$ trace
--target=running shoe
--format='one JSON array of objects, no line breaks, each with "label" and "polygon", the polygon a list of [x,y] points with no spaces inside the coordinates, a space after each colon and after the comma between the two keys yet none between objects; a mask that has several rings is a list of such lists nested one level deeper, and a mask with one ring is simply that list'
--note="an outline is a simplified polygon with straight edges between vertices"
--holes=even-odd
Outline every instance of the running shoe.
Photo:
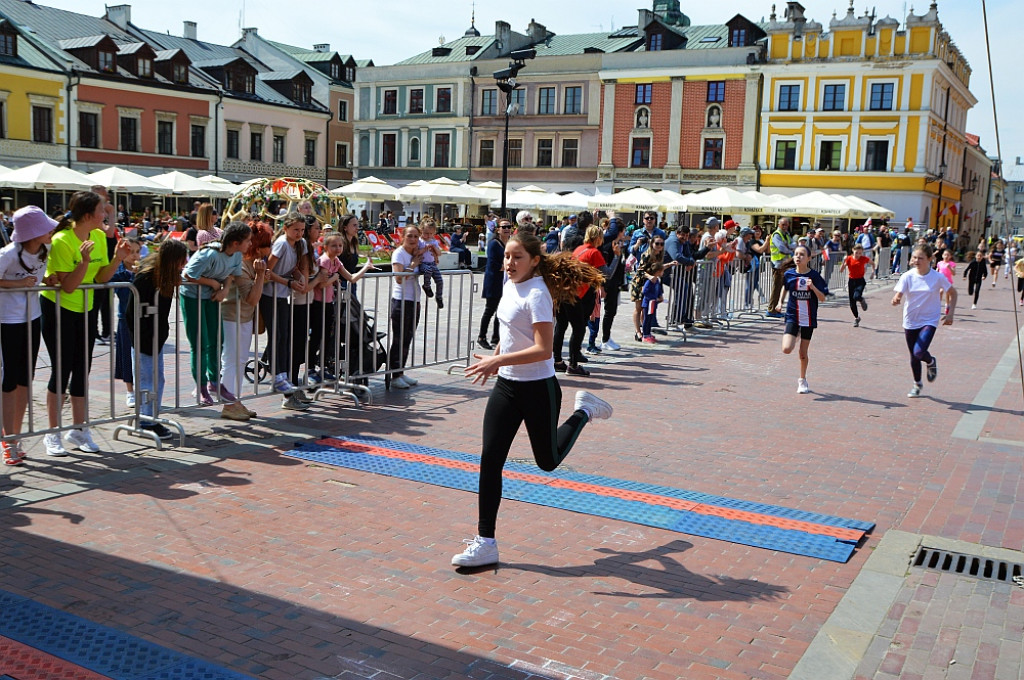
[{"label": "running shoe", "polygon": [[971,309],[974,310],[976,309],[976,304],[972,304]]},{"label": "running shoe", "polygon": [[932,361],[927,365],[927,374],[926,374],[928,382],[934,382],[937,376],[937,359],[934,357],[932,357]]},{"label": "running shoe", "polygon": [[392,379],[390,383],[391,388],[400,389],[408,389],[412,386],[404,379],[403,375]]},{"label": "running shoe", "polygon": [[589,361],[586,357],[582,356],[581,355],[578,359],[577,363],[586,363]]},{"label": "running shoe", "polygon": [[288,410],[304,411],[310,409],[309,405],[295,398],[294,393],[285,397],[282,403],[282,408]]},{"label": "running shoe", "polygon": [[854,319],[853,326],[855,327],[859,327],[860,323],[860,318],[858,317]]},{"label": "running shoe", "polygon": [[276,374],[273,386],[274,391],[286,395],[292,394],[296,389],[287,379],[287,373]]},{"label": "running shoe", "polygon": [[248,421],[250,417],[248,410],[239,402],[225,404],[220,415],[220,418],[240,422]]},{"label": "running shoe", "polygon": [[498,563],[499,557],[496,541],[492,539],[487,539],[478,536],[462,541],[468,545],[463,552],[453,556],[451,562],[453,566],[462,567],[479,567]]},{"label": "running shoe", "polygon": [[653,336],[645,336],[642,341],[644,343],[651,344],[655,344],[658,342],[656,338],[652,335]]},{"label": "running shoe", "polygon": [[15,466],[22,463],[22,459],[18,454],[16,446],[6,442],[0,442],[0,447],[2,447],[3,463],[8,466]]},{"label": "running shoe", "polygon": [[574,410],[581,410],[587,414],[589,420],[602,419],[608,419],[613,415],[613,410],[611,405],[588,391],[581,390],[576,393]]},{"label": "running shoe", "polygon": [[436,305],[439,310],[444,308],[444,303],[442,298],[438,297],[436,300]]},{"label": "running shoe", "polygon": [[492,345],[484,338],[478,338],[476,342],[479,348],[485,350],[489,351],[494,349],[493,345]]},{"label": "running shoe", "polygon": [[915,398],[920,397],[922,388],[922,384],[916,382],[907,395],[908,398]]},{"label": "running shoe", "polygon": [[106,346],[110,344],[110,336],[98,336],[95,343],[102,346]]},{"label": "running shoe", "polygon": [[807,383],[806,379],[799,379],[798,382],[797,394],[806,394],[810,392],[808,383]]},{"label": "running shoe", "polygon": [[60,436],[55,433],[51,433],[44,436],[44,445],[46,450],[46,454],[53,457],[66,456],[67,452],[61,443]]},{"label": "running shoe", "polygon": [[82,428],[68,431],[64,437],[65,443],[84,452],[92,453],[96,453],[100,451],[100,447],[96,444],[91,435],[89,428]]},{"label": "running shoe", "polygon": [[143,430],[154,433],[160,440],[169,440],[173,438],[173,432],[160,423],[142,423],[140,426]]},{"label": "running shoe", "polygon": [[567,364],[563,361],[555,361],[554,364],[554,370],[557,372],[567,372]]},{"label": "running shoe", "polygon": [[408,375],[404,374],[400,377],[410,386],[415,386],[419,384],[418,380]]},{"label": "running shoe", "polygon": [[609,338],[609,340],[601,345],[601,350],[606,350],[617,351],[621,349],[621,346],[613,340]]},{"label": "running shoe", "polygon": [[322,382],[320,374],[315,370],[309,372],[308,377],[308,384],[310,387],[314,387],[318,385]]},{"label": "running shoe", "polygon": [[571,365],[566,367],[566,375],[575,376],[586,377],[590,375],[590,372],[585,369],[581,366],[577,365]]},{"label": "running shoe", "polygon": [[136,404],[135,392],[128,392],[125,399],[127,408],[134,408]]},{"label": "running shoe", "polygon": [[586,352],[589,354],[598,355],[602,353],[602,349],[596,345],[591,345],[587,347]]}]

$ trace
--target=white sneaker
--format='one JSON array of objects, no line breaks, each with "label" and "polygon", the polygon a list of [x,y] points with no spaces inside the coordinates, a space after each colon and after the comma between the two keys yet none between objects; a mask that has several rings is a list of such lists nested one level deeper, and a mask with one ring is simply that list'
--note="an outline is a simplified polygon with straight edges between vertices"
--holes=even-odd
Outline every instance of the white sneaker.
[{"label": "white sneaker", "polygon": [[621,349],[621,346],[611,339],[601,345],[601,350],[607,350],[616,351]]},{"label": "white sneaker", "polygon": [[581,390],[576,393],[574,410],[583,410],[587,415],[589,420],[602,419],[607,419],[611,417],[613,413],[613,409],[610,404],[585,390]]},{"label": "white sneaker", "polygon": [[412,386],[405,380],[404,376],[400,376],[392,379],[390,383],[391,388],[402,389],[408,389]]},{"label": "white sneaker", "polygon": [[273,387],[274,391],[285,395],[289,395],[295,392],[296,388],[287,380],[287,373],[280,373],[275,376]]},{"label": "white sneaker", "polygon": [[400,377],[410,386],[415,386],[419,384],[418,380],[408,375],[404,375]]},{"label": "white sneaker", "polygon": [[496,541],[492,539],[486,539],[477,535],[474,539],[463,540],[468,546],[463,552],[454,556],[451,561],[452,565],[460,567],[478,567],[498,563],[499,557]]},{"label": "white sneaker", "polygon": [[47,456],[66,456],[67,452],[61,443],[60,436],[55,433],[51,433],[44,436],[44,444]]},{"label": "white sneaker", "polygon": [[126,406],[130,408],[134,408],[136,404],[136,401],[134,392],[130,392],[126,394],[125,402],[126,400]]},{"label": "white sneaker", "polygon": [[64,436],[64,440],[67,444],[84,452],[92,453],[96,453],[100,451],[100,447],[93,441],[89,428],[69,430]]},{"label": "white sneaker", "polygon": [[908,398],[915,398],[920,397],[922,388],[923,385],[915,383],[907,395]]},{"label": "white sneaker", "polygon": [[971,308],[972,310],[976,309],[976,304],[972,304]]},{"label": "white sneaker", "polygon": [[806,379],[798,379],[798,383],[797,394],[805,394],[809,393],[809,386]]}]

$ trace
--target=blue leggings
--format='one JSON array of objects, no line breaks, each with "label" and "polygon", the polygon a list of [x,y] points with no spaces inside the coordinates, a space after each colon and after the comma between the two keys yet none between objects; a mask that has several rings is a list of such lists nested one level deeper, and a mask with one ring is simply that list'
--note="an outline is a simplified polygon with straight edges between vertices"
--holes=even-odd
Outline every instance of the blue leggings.
[{"label": "blue leggings", "polygon": [[920,328],[910,329],[905,329],[905,337],[911,356],[911,366],[915,382],[921,383],[922,378],[922,362],[931,364],[932,358],[928,350],[936,331],[936,326],[927,325]]}]

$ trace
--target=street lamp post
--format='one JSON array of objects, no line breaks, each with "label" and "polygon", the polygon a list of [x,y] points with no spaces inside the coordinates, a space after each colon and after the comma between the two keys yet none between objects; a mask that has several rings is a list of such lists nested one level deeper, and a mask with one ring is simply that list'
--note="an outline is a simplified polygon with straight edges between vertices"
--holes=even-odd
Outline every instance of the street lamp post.
[{"label": "street lamp post", "polygon": [[500,212],[503,217],[507,216],[506,209],[509,146],[509,121],[514,112],[513,107],[518,106],[512,102],[512,94],[517,88],[516,78],[519,72],[525,65],[525,61],[536,57],[536,51],[532,49],[512,51],[509,55],[512,60],[507,68],[494,72],[493,76],[497,83],[498,88],[506,94],[506,102],[504,120],[504,133],[501,192],[501,205]]}]

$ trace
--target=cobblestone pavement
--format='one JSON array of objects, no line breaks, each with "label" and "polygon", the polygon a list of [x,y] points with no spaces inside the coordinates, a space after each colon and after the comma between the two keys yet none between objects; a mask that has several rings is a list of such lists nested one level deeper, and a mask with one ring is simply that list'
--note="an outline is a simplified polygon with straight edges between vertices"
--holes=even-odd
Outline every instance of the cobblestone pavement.
[{"label": "cobblestone pavement", "polygon": [[[1019,678],[1024,592],[1015,585],[907,568],[909,553],[896,559],[898,577],[886,598],[855,586],[886,533],[937,538],[1017,551],[1024,547],[1024,506],[1019,504],[1024,428],[1012,292],[984,290],[979,310],[962,309],[953,327],[940,329],[934,347],[940,375],[918,400],[905,398],[911,381],[904,341],[888,288],[872,287],[860,329],[842,300],[827,305],[811,345],[810,395],[796,395],[797,357],[781,355],[781,324],[757,321],[644,346],[629,342],[629,310],[624,306],[615,329],[623,351],[590,359],[591,378],[562,378],[566,409],[578,387],[593,390],[616,407],[614,419],[590,424],[565,465],[574,470],[872,521],[878,525],[845,565],[522,503],[504,501],[499,518],[500,568],[473,574],[455,573],[448,559],[475,530],[476,497],[461,491],[298,461],[280,453],[317,435],[371,435],[471,453],[480,452],[480,421],[487,392],[440,367],[415,371],[420,387],[390,394],[375,380],[372,404],[356,409],[350,400],[329,396],[305,414],[283,411],[273,396],[253,401],[260,418],[242,426],[217,419],[217,409],[190,409],[182,420],[188,434],[185,446],[157,452],[132,440],[113,442],[109,425],[95,431],[104,452],[47,460],[40,441],[31,443],[29,465],[3,470],[0,482],[6,514],[0,536],[4,589],[220,665],[271,680],[337,678],[760,678],[785,678],[818,659],[819,636],[848,606],[878,609],[878,625],[862,635],[848,668],[859,678]],[[511,458],[531,459],[527,437],[519,437]]]}]

